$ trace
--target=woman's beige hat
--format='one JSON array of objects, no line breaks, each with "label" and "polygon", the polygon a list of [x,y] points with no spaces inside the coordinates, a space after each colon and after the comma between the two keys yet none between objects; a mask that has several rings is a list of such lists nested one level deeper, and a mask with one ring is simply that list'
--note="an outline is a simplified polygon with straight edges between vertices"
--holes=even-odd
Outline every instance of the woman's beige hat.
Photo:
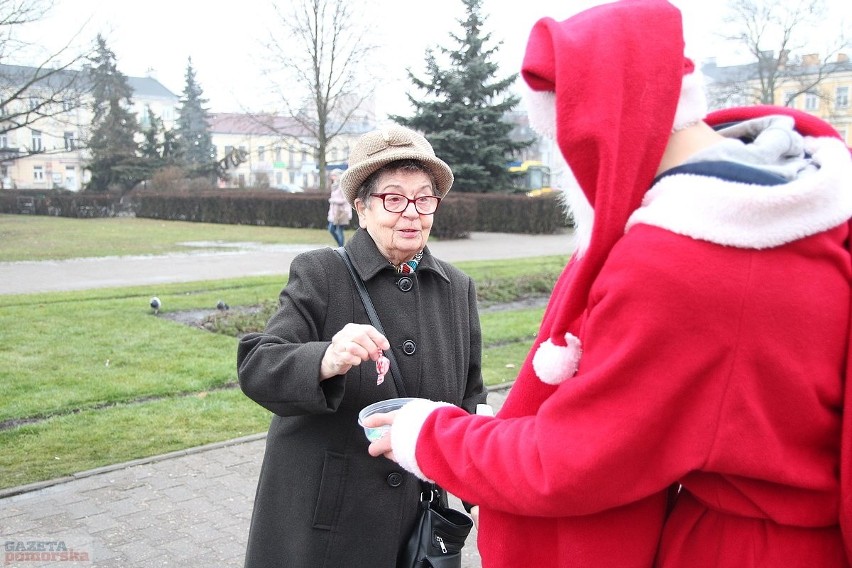
[{"label": "woman's beige hat", "polygon": [[341,177],[340,186],[349,202],[353,206],[359,189],[370,175],[385,165],[396,160],[411,159],[421,163],[431,172],[439,196],[444,197],[451,188],[454,178],[449,166],[443,161],[437,158],[431,145],[423,136],[412,130],[398,125],[394,125],[364,134],[357,140],[349,156],[349,167]]}]

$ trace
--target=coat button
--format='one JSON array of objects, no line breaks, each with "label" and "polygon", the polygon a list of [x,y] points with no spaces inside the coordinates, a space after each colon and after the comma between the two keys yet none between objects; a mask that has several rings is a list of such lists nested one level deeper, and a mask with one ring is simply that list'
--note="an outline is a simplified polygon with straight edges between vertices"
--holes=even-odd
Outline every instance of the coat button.
[{"label": "coat button", "polygon": [[416,350],[416,345],[414,341],[410,340],[406,340],[402,345],[403,352],[407,355],[413,355]]},{"label": "coat button", "polygon": [[413,285],[411,278],[407,277],[402,277],[397,281],[397,285],[399,289],[403,292],[407,292],[412,289]]},{"label": "coat button", "polygon": [[402,484],[403,480],[403,476],[398,472],[391,472],[387,477],[387,482],[389,486],[394,487],[398,487]]}]

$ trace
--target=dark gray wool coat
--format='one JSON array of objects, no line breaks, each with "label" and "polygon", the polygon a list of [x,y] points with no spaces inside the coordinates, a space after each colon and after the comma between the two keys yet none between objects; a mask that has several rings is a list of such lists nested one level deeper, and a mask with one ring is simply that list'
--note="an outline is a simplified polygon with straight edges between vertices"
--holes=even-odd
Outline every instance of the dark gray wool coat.
[{"label": "dark gray wool coat", "polygon": [[[373,402],[398,396],[391,374],[378,386],[375,365],[371,360],[340,376],[319,382],[320,361],[333,335],[349,322],[370,323],[344,262],[332,248],[304,252],[291,262],[289,281],[279,296],[280,307],[263,332],[246,335],[238,345],[238,371],[241,388],[248,397],[273,412],[254,507],[245,564],[247,568],[283,567],[292,568],[394,568],[399,547],[411,531],[417,514],[420,488],[418,480],[388,459],[368,456],[368,442],[357,420],[359,410]],[[454,403],[471,412],[487,398],[481,377],[481,336],[473,281],[458,269],[432,256],[427,248],[416,271],[409,276],[413,287],[398,286],[401,277],[381,254],[367,232],[359,229],[345,246],[356,269],[365,282],[400,368],[407,395]]]}]

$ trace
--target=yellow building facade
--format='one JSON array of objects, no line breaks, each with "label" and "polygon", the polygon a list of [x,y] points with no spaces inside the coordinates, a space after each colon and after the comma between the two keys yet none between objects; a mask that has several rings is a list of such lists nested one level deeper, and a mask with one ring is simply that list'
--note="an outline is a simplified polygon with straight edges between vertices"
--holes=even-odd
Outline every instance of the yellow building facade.
[{"label": "yellow building facade", "polygon": [[[769,57],[766,62],[723,67],[717,66],[713,59],[700,67],[707,83],[707,92],[711,110],[743,105],[760,104],[764,92],[771,91],[773,95],[773,104],[795,108],[821,118],[832,125],[840,134],[848,146],[852,147],[852,63],[846,54],[841,53],[827,62],[815,54],[806,55],[792,65],[786,66]],[[766,72],[761,73],[761,65],[768,65],[778,66],[778,71],[773,74],[774,84],[770,86],[767,78],[770,74]]]}]

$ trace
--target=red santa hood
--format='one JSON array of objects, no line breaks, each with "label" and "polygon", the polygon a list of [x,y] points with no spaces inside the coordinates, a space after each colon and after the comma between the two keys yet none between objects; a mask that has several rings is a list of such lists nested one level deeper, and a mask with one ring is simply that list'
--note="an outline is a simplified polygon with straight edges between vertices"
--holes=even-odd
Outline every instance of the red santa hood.
[{"label": "red santa hood", "polygon": [[536,374],[545,383],[558,384],[576,373],[580,353],[579,320],[587,305],[589,290],[615,242],[623,235],[626,223],[653,181],[671,132],[701,120],[707,111],[705,98],[692,61],[685,58],[680,10],[664,0],[625,0],[592,8],[560,23],[547,17],[536,23],[530,35],[521,74],[531,89],[541,95],[530,107],[530,121],[536,128],[552,134],[593,211],[594,221],[587,251],[575,257],[552,298],[540,332],[547,339],[540,345],[533,361]]}]

